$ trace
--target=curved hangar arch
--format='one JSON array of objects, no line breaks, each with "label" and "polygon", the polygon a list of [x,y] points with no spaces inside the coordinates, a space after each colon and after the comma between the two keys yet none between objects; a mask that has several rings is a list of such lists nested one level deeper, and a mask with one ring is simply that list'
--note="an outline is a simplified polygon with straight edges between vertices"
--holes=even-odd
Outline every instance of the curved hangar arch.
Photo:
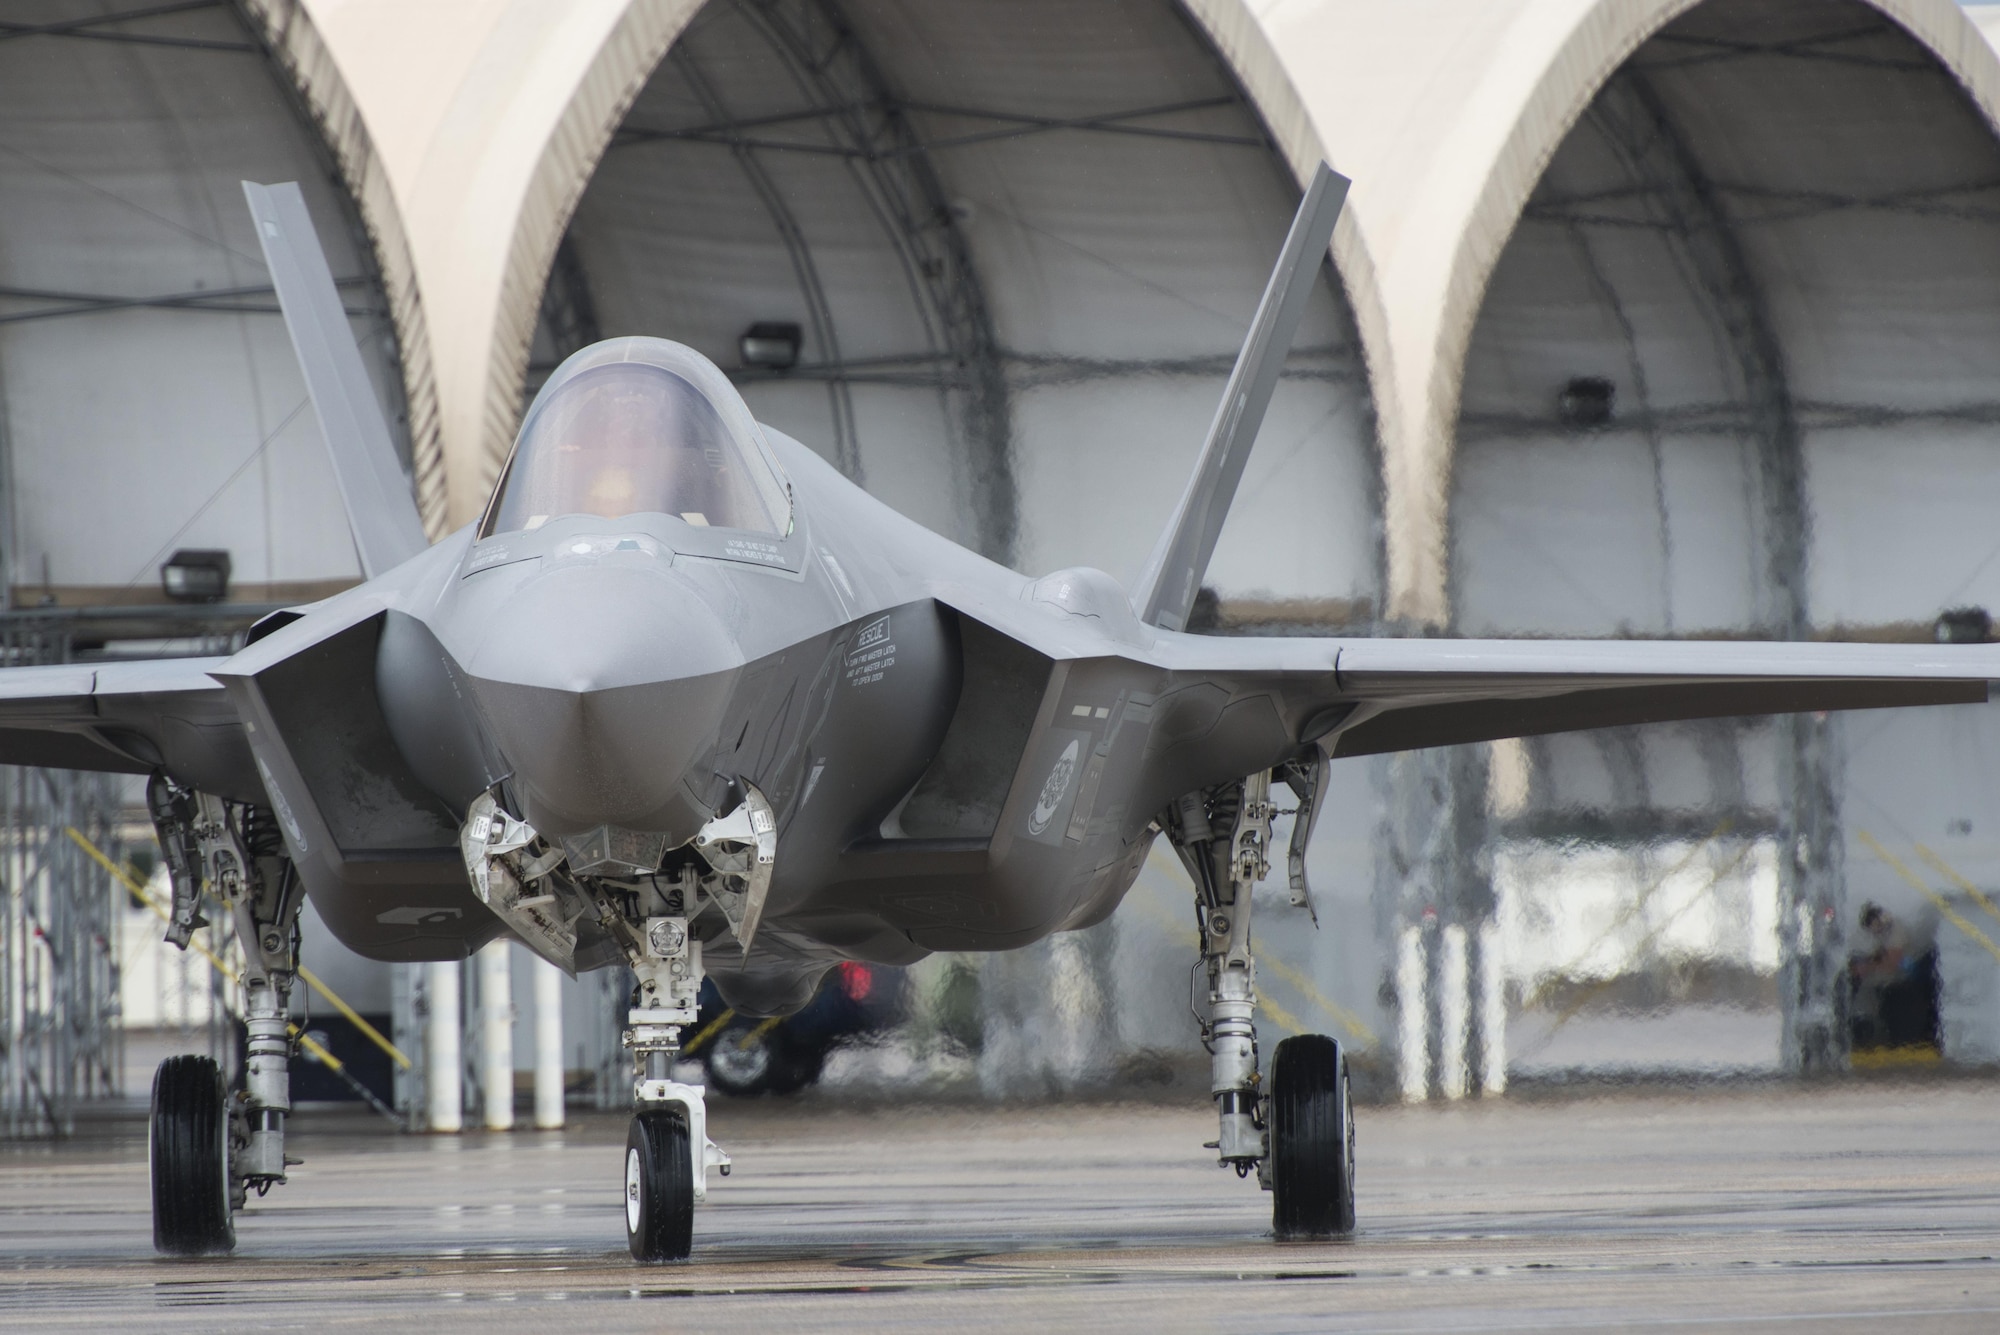
[{"label": "curved hangar arch", "polygon": [[[1264,93],[1278,110],[1261,117],[1204,26],[1171,0],[1040,0],[1027,4],[711,0],[672,39],[594,162],[559,134],[548,153],[574,155],[577,201],[564,231],[547,230],[547,280],[527,361],[530,388],[565,354],[597,338],[642,332],[690,342],[729,372],[758,413],[909,514],[996,558],[1031,570],[1085,563],[1134,576],[1182,485],[1299,195],[1287,157],[1311,163],[1319,149],[1274,145],[1267,121],[1298,140],[1304,123],[1285,88]],[[1366,621],[1379,608],[1378,474],[1369,389],[1352,317],[1328,265],[1211,571],[1232,616],[1323,625]],[[612,41],[583,89],[611,80],[604,63],[633,59],[632,45]],[[1252,76],[1270,90],[1276,63],[1265,59]],[[528,328],[516,312],[502,311],[498,328]]]},{"label": "curved hangar arch", "polygon": [[8,7],[0,29],[0,392],[4,401],[11,536],[8,574],[19,602],[130,603],[160,598],[157,564],[178,547],[229,550],[236,598],[311,597],[356,578],[352,541],[238,182],[299,180],[315,217],[387,416],[429,483],[430,508],[441,517],[443,500],[428,355],[406,250],[366,135],[303,10],[282,0],[145,7],[129,0],[38,0]]},{"label": "curved hangar arch", "polygon": [[[1542,173],[1600,87],[1640,46],[1695,5],[1695,0],[1522,0],[1507,4],[1416,3],[1384,6],[1369,0],[1320,0],[1262,10],[1258,20],[1295,80],[1305,114],[1338,165],[1354,178],[1345,245],[1336,237],[1371,362],[1383,453],[1383,519],[1388,612],[1402,624],[1442,625],[1450,619],[1448,511],[1465,355],[1493,272]],[[1950,0],[1872,0],[1870,7],[1902,28],[1960,83],[1989,124],[2000,101],[2000,64],[1964,13]]]},{"label": "curved hangar arch", "polygon": [[1707,0],[1663,25],[1609,75],[1549,160],[1491,277],[1466,356],[1451,500],[1453,618],[1466,633],[1757,633],[1791,638],[1819,628],[1925,626],[1944,606],[2000,599],[1987,511],[2000,491],[2000,453],[1989,444],[2000,398],[2000,150],[1989,112],[1996,63],[1982,41],[1971,51],[1897,20],[1898,7],[1844,0]]}]

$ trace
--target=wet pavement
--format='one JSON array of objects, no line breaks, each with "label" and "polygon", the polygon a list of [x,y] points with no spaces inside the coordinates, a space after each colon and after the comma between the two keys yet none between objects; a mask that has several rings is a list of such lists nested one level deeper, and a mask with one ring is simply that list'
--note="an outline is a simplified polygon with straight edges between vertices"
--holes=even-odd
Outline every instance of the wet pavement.
[{"label": "wet pavement", "polygon": [[1268,1196],[1203,1160],[1214,1126],[1200,1106],[1093,1104],[1007,1108],[865,1106],[822,1097],[714,1106],[712,1133],[737,1160],[696,1219],[696,1257],[686,1265],[638,1269],[624,1255],[618,1195],[624,1119],[588,1116],[565,1132],[399,1137],[347,1113],[301,1117],[294,1180],[240,1216],[235,1257],[165,1262],[152,1256],[142,1124],[105,1122],[66,1144],[0,1147],[0,1325],[13,1329],[321,1329],[366,1325],[443,1330],[1032,1327],[1229,1330],[1634,1328],[2000,1329],[2000,1082],[1962,1079],[1517,1096],[1450,1108],[1361,1108],[1360,1234],[1347,1243],[1277,1244],[1269,1235]]}]

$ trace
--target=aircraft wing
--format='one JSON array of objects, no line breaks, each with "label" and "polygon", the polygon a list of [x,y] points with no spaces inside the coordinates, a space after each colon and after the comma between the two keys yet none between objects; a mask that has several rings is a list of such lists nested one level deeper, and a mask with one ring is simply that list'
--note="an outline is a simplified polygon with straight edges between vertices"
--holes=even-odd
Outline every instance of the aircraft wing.
[{"label": "aircraft wing", "polygon": [[238,719],[221,683],[207,673],[225,660],[210,657],[10,668],[0,671],[0,763],[143,774],[165,763],[179,772],[212,779],[218,792],[241,790],[249,762]]},{"label": "aircraft wing", "polygon": [[1686,719],[1832,710],[1986,702],[1990,680],[2000,677],[2000,646],[1717,642],[1398,639],[1335,640],[1171,636],[1155,646],[1162,667],[1226,679],[1240,688],[1268,685],[1302,734],[1322,736],[1332,756],[1343,757],[1594,728]]}]

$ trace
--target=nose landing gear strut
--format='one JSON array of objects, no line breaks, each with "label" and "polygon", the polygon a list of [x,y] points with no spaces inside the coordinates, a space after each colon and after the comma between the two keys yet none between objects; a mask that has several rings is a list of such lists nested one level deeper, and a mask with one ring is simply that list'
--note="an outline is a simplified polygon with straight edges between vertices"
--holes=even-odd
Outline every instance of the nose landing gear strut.
[{"label": "nose landing gear strut", "polygon": [[643,922],[641,949],[632,953],[638,983],[623,1040],[635,1061],[634,1114],[629,1130],[625,1162],[624,1201],[629,1251],[635,1260],[654,1263],[687,1259],[691,1251],[693,1207],[706,1198],[708,1169],[729,1174],[730,1158],[706,1137],[705,1089],[672,1080],[672,1066],[680,1050],[682,1030],[695,1023],[702,977],[700,941],[690,934],[685,917],[656,917]]}]

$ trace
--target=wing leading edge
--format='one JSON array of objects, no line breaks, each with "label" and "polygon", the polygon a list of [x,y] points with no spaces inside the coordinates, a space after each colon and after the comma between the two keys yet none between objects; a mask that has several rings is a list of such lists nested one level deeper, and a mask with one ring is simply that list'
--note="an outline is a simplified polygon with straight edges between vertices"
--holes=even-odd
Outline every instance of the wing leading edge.
[{"label": "wing leading edge", "polygon": [[1210,674],[1244,685],[1267,684],[1280,696],[1301,732],[1320,738],[1333,757],[1344,757],[1640,723],[1765,714],[1986,702],[1990,680],[2000,677],[2000,647],[1672,641],[1290,640],[1163,636],[1157,651],[1174,671]]},{"label": "wing leading edge", "polygon": [[10,668],[0,672],[0,763],[122,773],[147,774],[162,766],[221,795],[259,794],[237,714],[220,682],[207,674],[225,660],[208,658]]}]

